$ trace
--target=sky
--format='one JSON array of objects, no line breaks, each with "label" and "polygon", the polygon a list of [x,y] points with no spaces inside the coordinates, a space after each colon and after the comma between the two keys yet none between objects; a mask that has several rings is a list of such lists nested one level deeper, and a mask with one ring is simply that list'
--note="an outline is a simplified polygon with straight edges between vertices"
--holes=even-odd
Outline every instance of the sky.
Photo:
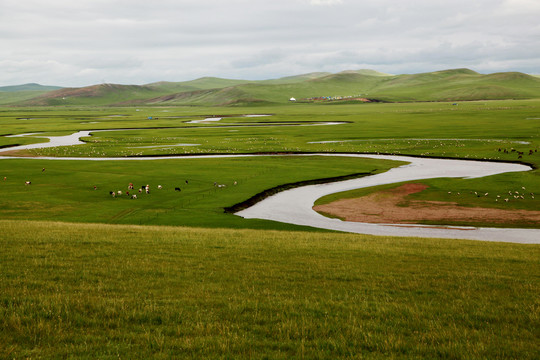
[{"label": "sky", "polygon": [[540,0],[413,0],[177,0],[0,0],[0,86],[21,84],[33,82],[48,85],[78,87],[102,83],[145,84],[160,81],[185,81],[207,76],[235,79],[260,80],[316,72],[338,72],[346,70],[370,69],[393,74],[408,74],[466,67],[481,73],[514,71],[540,75]]}]

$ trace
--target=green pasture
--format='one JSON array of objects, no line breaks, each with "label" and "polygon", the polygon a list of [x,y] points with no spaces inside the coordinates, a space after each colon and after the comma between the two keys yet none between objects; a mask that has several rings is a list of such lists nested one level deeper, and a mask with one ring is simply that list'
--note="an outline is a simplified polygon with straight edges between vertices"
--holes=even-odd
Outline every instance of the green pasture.
[{"label": "green pasture", "polygon": [[[540,194],[538,172],[540,159],[540,100],[516,100],[512,101],[484,101],[449,103],[410,103],[339,105],[305,104],[251,108],[225,107],[117,107],[0,108],[1,135],[39,132],[46,135],[67,135],[80,130],[116,130],[97,132],[83,139],[87,144],[27,151],[32,155],[90,157],[169,155],[180,154],[343,152],[348,153],[378,153],[526,162],[536,169],[530,172],[506,174],[475,180],[428,180],[430,189],[416,196],[437,201],[457,201],[460,205],[540,210],[539,197],[513,198],[503,204],[491,197],[526,188],[525,194]],[[386,169],[389,165],[375,164],[372,160],[286,158],[286,160],[266,159],[165,161],[128,163],[116,162],[44,162],[40,160],[0,160],[0,178],[7,176],[9,182],[0,185],[11,195],[2,199],[3,209],[9,209],[9,218],[24,218],[33,212],[32,219],[54,218],[50,214],[62,214],[59,219],[68,221],[170,224],[201,226],[236,226],[238,220],[224,220],[231,215],[217,214],[222,208],[247,199],[259,192],[286,183]],[[138,199],[137,203],[105,200],[96,201],[94,192],[86,193],[96,184],[99,194],[125,189],[129,182],[139,185],[165,185],[168,191],[182,183],[186,174],[197,180],[189,187],[194,193],[169,194],[160,201],[162,208],[146,203],[147,199]],[[14,138],[0,136],[0,146],[6,146],[45,141],[33,136]],[[212,185],[215,181],[224,183],[243,182],[242,178],[256,179],[242,184],[242,191],[228,189],[219,193]],[[219,122],[189,123],[211,117],[223,117]],[[470,195],[474,192],[493,194],[483,199]],[[448,192],[467,194],[457,198],[448,196]],[[29,204],[39,202],[37,207],[19,205],[23,200]],[[33,187],[20,187],[27,180],[33,181]],[[244,117],[249,114],[264,114],[272,116]],[[338,125],[320,125],[325,122],[343,122]],[[519,223],[508,226],[539,226]],[[195,190],[197,181],[205,185]],[[43,178],[49,185],[37,184]],[[48,170],[43,174],[39,173],[44,166]],[[49,206],[56,211],[43,211]],[[58,188],[73,189],[60,192]],[[75,207],[87,210],[72,211]],[[155,190],[151,198],[158,198]],[[101,201],[108,201],[104,208]]]},{"label": "green pasture", "polygon": [[[5,109],[0,114],[3,134],[42,132],[51,135],[63,135],[80,130],[129,129],[146,129],[95,133],[86,139],[89,145],[62,149],[33,150],[35,155],[54,155],[93,156],[97,153],[107,156],[197,153],[230,153],[287,151],[360,152],[374,152],[418,155],[485,159],[518,160],[536,163],[538,155],[518,159],[517,151],[528,152],[539,148],[540,117],[539,100],[521,101],[498,101],[466,102],[456,105],[441,103],[277,106],[264,108],[135,108]],[[188,124],[188,121],[229,115],[219,122]],[[37,140],[26,138],[17,140],[1,137],[2,145]],[[329,122],[348,122],[342,125],[309,126]],[[272,114],[266,117],[239,117],[245,114]],[[179,144],[201,144],[196,146],[176,146]]]},{"label": "green pasture", "polygon": [[[245,220],[232,214],[224,214],[224,208],[237,204],[267,189],[290,183],[361,173],[366,175],[384,171],[394,166],[395,162],[375,160],[349,159],[340,159],[329,157],[304,157],[274,156],[218,159],[190,159],[131,161],[74,161],[19,159],[0,160],[0,189],[2,193],[0,213],[2,219],[24,219],[61,221],[220,227],[235,227],[293,229],[298,227],[258,220]],[[150,184],[150,193],[137,191]],[[119,189],[123,193],[113,198],[110,192],[118,193]],[[137,194],[137,199],[132,199],[126,193]],[[134,187],[133,191],[127,188],[130,182]],[[31,185],[25,185],[25,181],[31,181]]]},{"label": "green pasture", "polygon": [[[380,237],[322,231],[268,221],[248,220],[224,212],[224,208],[243,201],[265,190],[290,183],[341,176],[381,172],[401,163],[367,159],[291,155],[306,152],[360,152],[515,161],[531,164],[535,170],[476,179],[435,179],[423,181],[430,187],[414,198],[456,202],[460,205],[539,210],[540,189],[540,100],[515,100],[448,103],[296,104],[250,107],[99,107],[93,106],[0,108],[0,147],[45,141],[32,136],[12,138],[3,135],[30,133],[59,136],[82,130],[123,130],[94,132],[83,145],[35,150],[20,153],[39,156],[119,157],[179,154],[270,153],[275,155],[262,157],[110,161],[90,161],[0,158],[0,359],[45,358],[170,358],[335,359],[344,358],[535,359],[539,357],[539,246],[471,241]],[[494,199],[511,191],[525,195],[503,203]],[[359,196],[378,189],[371,188],[332,197]],[[188,123],[210,117],[224,117],[220,122]],[[268,117],[241,117],[247,114],[272,114]],[[149,183],[150,195],[137,190]],[[540,226],[510,222],[504,226]],[[319,125],[326,121],[346,123],[338,125]],[[137,194],[137,200],[126,196],[126,191]],[[109,191],[124,192],[113,198]]]},{"label": "green pasture", "polygon": [[0,220],[0,357],[8,359],[57,358],[110,359],[114,358],[319,359],[537,359],[540,353],[538,338],[539,328],[540,255],[538,246],[471,241],[378,237],[348,234],[266,231],[172,227],[78,224]]}]

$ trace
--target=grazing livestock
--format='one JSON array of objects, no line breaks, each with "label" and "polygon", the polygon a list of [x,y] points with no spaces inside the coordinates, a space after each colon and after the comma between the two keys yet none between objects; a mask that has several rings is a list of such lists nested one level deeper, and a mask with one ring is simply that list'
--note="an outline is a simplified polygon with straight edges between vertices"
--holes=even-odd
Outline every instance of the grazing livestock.
[{"label": "grazing livestock", "polygon": [[179,187],[175,187],[175,191],[176,191],[180,192],[181,190]]},{"label": "grazing livestock", "polygon": [[129,189],[133,189],[134,187],[133,188],[133,183],[129,183],[128,188]]},{"label": "grazing livestock", "polygon": [[95,186],[93,186],[94,190],[97,190],[97,186],[93,185]]},{"label": "grazing livestock", "polygon": [[135,194],[134,193],[131,197],[131,199],[137,199],[137,195]]},{"label": "grazing livestock", "polygon": [[237,185],[237,181],[234,181],[233,185],[236,186]]},{"label": "grazing livestock", "polygon": [[188,184],[188,180],[185,180],[185,183]]},{"label": "grazing livestock", "polygon": [[119,196],[122,195],[122,191],[118,190],[120,191],[117,191],[117,193]]},{"label": "grazing livestock", "polygon": [[162,189],[162,185],[158,185],[157,187],[158,189]]},{"label": "grazing livestock", "polygon": [[25,185],[31,185],[31,181],[25,181]]},{"label": "grazing livestock", "polygon": [[46,171],[45,170],[45,168],[42,168],[42,172]]}]

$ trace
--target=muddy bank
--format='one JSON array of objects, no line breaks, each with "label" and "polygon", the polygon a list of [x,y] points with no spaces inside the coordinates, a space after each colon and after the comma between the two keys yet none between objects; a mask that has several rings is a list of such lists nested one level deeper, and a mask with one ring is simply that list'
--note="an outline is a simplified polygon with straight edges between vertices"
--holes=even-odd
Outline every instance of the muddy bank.
[{"label": "muddy bank", "polygon": [[318,212],[330,215],[347,221],[371,223],[424,223],[428,222],[447,223],[481,223],[504,224],[540,224],[540,211],[514,210],[508,210],[493,208],[471,207],[460,206],[453,202],[423,201],[410,199],[409,195],[421,192],[426,189],[427,185],[415,183],[408,183],[392,189],[381,191],[359,198],[338,200],[328,204],[315,206],[313,209]]}]

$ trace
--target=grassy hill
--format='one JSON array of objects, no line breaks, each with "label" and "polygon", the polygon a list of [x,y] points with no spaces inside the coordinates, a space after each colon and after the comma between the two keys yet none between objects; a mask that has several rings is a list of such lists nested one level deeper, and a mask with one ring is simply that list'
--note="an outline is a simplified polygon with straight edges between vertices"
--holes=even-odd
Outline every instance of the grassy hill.
[{"label": "grassy hill", "polygon": [[34,83],[29,83],[27,84],[20,85],[6,86],[0,87],[0,92],[9,92],[30,91],[48,91],[61,89],[63,87],[55,86],[46,86]]},{"label": "grassy hill", "polygon": [[[454,69],[417,74],[393,75],[385,74],[370,70],[344,71],[336,74],[322,73],[313,73],[270,80],[255,81],[226,79],[207,77],[185,82],[159,82],[140,86],[130,85],[103,84],[80,88],[69,88],[51,91],[30,99],[20,99],[18,105],[185,105],[208,106],[253,105],[276,103],[288,103],[291,97],[304,102],[320,101],[322,97],[336,101],[353,101],[358,98],[367,98],[372,100],[392,102],[425,101],[457,101],[540,98],[540,78],[522,73],[512,72],[483,75],[468,69]],[[0,104],[3,97],[0,93]]]},{"label": "grassy hill", "polygon": [[34,83],[28,83],[28,84],[5,86],[0,87],[0,105],[6,105],[14,103],[17,103],[31,99],[51,91],[57,90],[63,88],[58,86],[46,86]]}]

